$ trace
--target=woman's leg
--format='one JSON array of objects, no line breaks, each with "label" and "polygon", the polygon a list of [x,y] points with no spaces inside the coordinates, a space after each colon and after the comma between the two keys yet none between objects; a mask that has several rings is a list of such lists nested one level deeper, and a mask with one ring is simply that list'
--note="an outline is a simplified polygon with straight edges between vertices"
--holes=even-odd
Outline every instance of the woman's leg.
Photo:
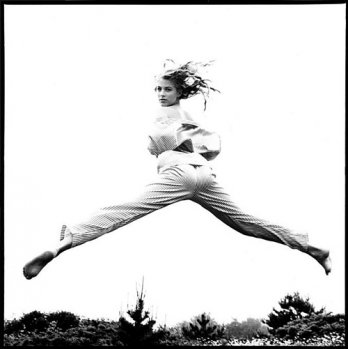
[{"label": "woman's leg", "polygon": [[242,234],[258,238],[283,244],[291,248],[308,254],[319,262],[327,274],[331,271],[331,261],[328,250],[323,249],[313,246],[308,243],[308,238],[307,234],[299,234],[281,226],[276,225],[244,213],[234,204],[231,198],[221,186],[216,182],[214,173],[209,172],[210,180],[197,192],[192,200],[196,202],[208,210],[226,224]]},{"label": "woman's leg", "polygon": [[87,221],[77,225],[67,227],[63,226],[61,234],[61,242],[51,249],[47,250],[26,264],[23,269],[24,276],[28,279],[36,277],[46,265],[61,253],[71,248],[95,239],[105,234],[115,230],[140,218],[154,211],[174,203],[191,197],[194,187],[190,178],[193,174],[190,166],[176,166],[170,167],[161,171],[154,181],[150,184],[146,186],[144,192],[134,199],[122,204],[106,207],[99,210]]}]

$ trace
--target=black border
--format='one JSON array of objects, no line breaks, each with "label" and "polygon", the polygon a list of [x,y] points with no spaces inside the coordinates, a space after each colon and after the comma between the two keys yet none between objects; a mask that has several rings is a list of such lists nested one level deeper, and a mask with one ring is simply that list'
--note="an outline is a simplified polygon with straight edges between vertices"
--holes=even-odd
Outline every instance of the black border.
[{"label": "black border", "polygon": [[[5,51],[4,14],[4,5],[164,5],[250,5],[325,5],[346,4],[346,1],[342,0],[331,1],[327,0],[317,1],[304,0],[270,1],[233,1],[229,0],[225,1],[210,0],[202,1],[192,1],[186,2],[183,0],[171,1],[167,3],[160,3],[152,1],[144,2],[135,2],[133,3],[124,1],[106,0],[97,1],[97,0],[62,0],[42,1],[38,0],[34,1],[18,0],[0,0],[0,64],[1,75],[0,84],[0,122],[1,140],[0,144],[1,150],[1,172],[2,184],[1,207],[0,217],[1,231],[1,243],[0,256],[2,263],[3,285],[4,283],[4,267],[5,263],[4,256],[4,202],[5,174],[4,176],[5,130]],[[1,313],[4,324],[4,292],[0,303],[2,311]],[[346,112],[346,101],[345,103],[345,114]]]}]

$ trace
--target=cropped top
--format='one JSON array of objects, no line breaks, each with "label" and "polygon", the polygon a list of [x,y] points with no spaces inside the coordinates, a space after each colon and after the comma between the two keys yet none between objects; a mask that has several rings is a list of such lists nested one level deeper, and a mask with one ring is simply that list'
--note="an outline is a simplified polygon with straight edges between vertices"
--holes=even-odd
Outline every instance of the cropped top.
[{"label": "cropped top", "polygon": [[207,130],[195,121],[184,111],[177,104],[176,106],[164,107],[158,109],[156,116],[149,134],[149,142],[148,149],[150,153],[158,158],[158,168],[165,166],[184,164],[204,165],[209,161],[214,159],[221,152],[221,140],[217,133]]}]

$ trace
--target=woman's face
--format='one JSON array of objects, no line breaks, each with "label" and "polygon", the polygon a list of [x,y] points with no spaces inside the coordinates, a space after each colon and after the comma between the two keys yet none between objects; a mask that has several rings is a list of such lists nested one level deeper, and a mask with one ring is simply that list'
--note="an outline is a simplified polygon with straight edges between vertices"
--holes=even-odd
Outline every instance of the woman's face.
[{"label": "woman's face", "polygon": [[157,84],[155,88],[159,102],[162,107],[166,107],[171,106],[177,104],[179,104],[180,97],[181,95],[178,91],[174,84],[169,80],[161,78],[157,79]]}]

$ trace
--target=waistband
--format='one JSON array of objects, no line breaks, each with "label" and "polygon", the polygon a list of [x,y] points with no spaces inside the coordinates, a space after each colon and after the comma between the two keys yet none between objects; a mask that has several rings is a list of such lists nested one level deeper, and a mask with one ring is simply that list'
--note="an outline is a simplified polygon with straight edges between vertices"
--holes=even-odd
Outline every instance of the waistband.
[{"label": "waistband", "polygon": [[158,156],[157,170],[160,171],[161,168],[166,167],[185,164],[196,165],[209,165],[209,162],[203,156],[198,153],[192,152],[186,152],[173,150],[169,150],[162,153]]}]

